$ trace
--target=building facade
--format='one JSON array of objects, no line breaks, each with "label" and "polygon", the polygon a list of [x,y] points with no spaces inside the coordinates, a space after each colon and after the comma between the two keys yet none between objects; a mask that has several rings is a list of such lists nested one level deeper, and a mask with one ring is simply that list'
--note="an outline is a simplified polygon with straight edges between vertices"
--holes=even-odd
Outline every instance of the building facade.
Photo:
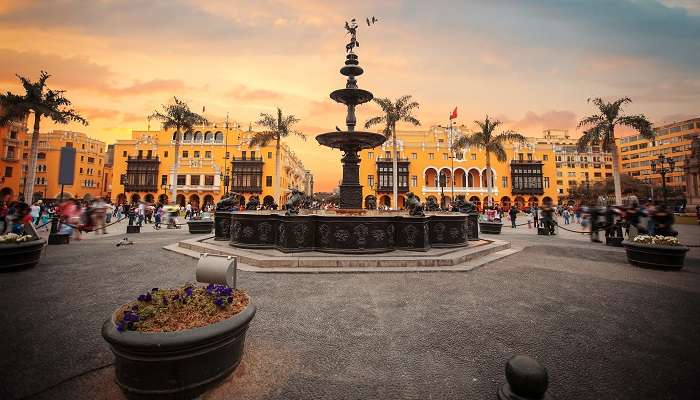
[{"label": "building facade", "polygon": [[26,119],[22,121],[14,121],[0,127],[0,201],[9,201],[16,200],[21,196],[20,185],[22,181],[23,170],[23,166],[26,160],[21,157],[26,152],[29,147],[29,136],[27,132],[27,122]]},{"label": "building facade", "polygon": [[288,191],[293,188],[303,191],[308,187],[307,180],[312,178],[301,162],[286,144],[282,144],[280,154],[280,199],[274,200],[275,147],[273,143],[264,147],[250,147],[248,144],[254,132],[237,129],[224,129],[212,125],[196,127],[192,132],[184,133],[178,146],[179,163],[174,183],[172,177],[176,147],[175,132],[171,130],[149,131],[133,131],[131,139],[115,142],[112,169],[112,199],[119,203],[140,200],[165,203],[170,202],[171,185],[176,185],[177,194],[176,203],[183,205],[190,203],[196,207],[217,203],[228,191],[242,193],[246,202],[256,195],[263,204],[277,203],[282,204],[288,196]]},{"label": "building facade", "polygon": [[651,162],[657,160],[660,154],[662,154],[675,162],[675,169],[666,175],[666,186],[684,192],[686,197],[690,198],[688,178],[685,166],[687,159],[692,158],[692,141],[700,135],[700,117],[688,120],[680,121],[653,128],[656,138],[650,142],[639,135],[627,136],[616,140],[619,150],[621,173],[629,175],[637,179],[656,185],[661,185],[661,175],[654,172],[651,166]]},{"label": "building facade", "polygon": [[[432,197],[436,202],[445,206],[460,194],[467,199],[480,205],[488,203],[487,175],[485,153],[477,148],[462,149],[453,153],[450,149],[450,139],[470,132],[462,128],[455,127],[453,131],[434,125],[427,131],[397,131],[398,183],[398,208],[404,208],[407,192],[413,192],[422,202]],[[524,144],[510,143],[506,145],[507,161],[498,163],[495,156],[491,154],[492,186],[492,203],[507,207],[514,204],[520,208],[549,201],[557,202],[557,191],[553,181],[556,166],[553,145],[532,139]],[[370,197],[377,198],[377,204],[392,207],[393,173],[391,139],[381,146],[361,152],[360,176],[363,187],[363,198],[366,206]]]}]

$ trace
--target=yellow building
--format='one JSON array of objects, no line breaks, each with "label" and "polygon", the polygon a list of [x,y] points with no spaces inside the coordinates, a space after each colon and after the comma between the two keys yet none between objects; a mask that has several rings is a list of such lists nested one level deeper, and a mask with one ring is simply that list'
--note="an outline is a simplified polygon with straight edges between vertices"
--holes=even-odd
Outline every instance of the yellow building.
[{"label": "yellow building", "polygon": [[651,167],[652,161],[657,161],[660,154],[675,161],[675,170],[666,175],[666,185],[670,188],[676,189],[688,194],[688,184],[686,174],[684,170],[686,159],[691,156],[692,140],[700,135],[700,117],[688,120],[680,121],[654,128],[656,138],[651,143],[639,135],[628,136],[616,140],[619,150],[621,173],[627,174],[646,182],[661,185],[661,177],[659,173],[654,173]]},{"label": "yellow building", "polygon": [[[75,171],[73,185],[64,185],[64,197],[84,198],[86,197],[93,198],[105,196],[103,181],[103,175],[105,159],[105,143],[96,139],[91,138],[84,133],[58,130],[47,133],[40,133],[34,188],[34,198],[55,199],[59,197],[61,192],[61,186],[58,181],[61,147],[71,147],[76,149]],[[29,151],[28,147],[23,155],[23,169],[26,173],[28,166]],[[20,190],[24,191],[24,180],[20,185]]]},{"label": "yellow building", "polygon": [[570,137],[567,130],[558,130],[551,129],[543,131],[542,137],[536,138],[537,143],[543,145],[552,145],[556,163],[556,185],[557,195],[561,201],[568,197],[569,189],[582,184],[591,186],[597,183],[602,183],[607,178],[612,176],[612,157],[610,153],[601,151],[600,146],[589,146],[586,152],[579,152],[577,148],[577,140]]},{"label": "yellow building", "polygon": [[[464,195],[466,199],[481,205],[487,203],[487,182],[485,153],[479,149],[467,148],[452,154],[449,147],[450,131],[436,125],[425,131],[397,131],[399,208],[404,206],[406,193],[413,192],[422,202],[431,197],[439,204],[448,205],[457,195]],[[539,143],[534,138],[523,144],[507,144],[506,149],[508,160],[502,163],[491,156],[493,203],[506,207],[515,204],[521,207],[533,204],[541,204],[546,201],[557,202],[557,189],[552,185],[556,167],[552,145]],[[371,196],[377,198],[377,204],[391,207],[393,186],[391,149],[393,144],[388,140],[380,147],[361,151],[360,177],[365,205]],[[454,127],[453,138],[471,132],[462,127]]]},{"label": "yellow building", "polygon": [[[174,161],[175,141],[175,132],[171,130],[163,131],[133,131],[131,139],[117,141],[114,145],[112,196],[118,203],[137,200],[168,203],[172,184],[176,185],[177,195],[176,203],[183,205],[190,203],[196,207],[218,202],[227,190],[243,194],[247,202],[254,196],[258,197],[261,203],[268,204],[274,200],[275,143],[262,147],[251,147],[247,144],[255,132],[221,128],[224,124],[213,124],[208,126],[201,126],[183,134],[179,146],[179,164],[175,183],[171,178]],[[281,147],[280,199],[275,200],[279,206],[287,197],[289,189],[294,188],[304,191],[309,186],[307,181],[312,178],[301,162],[284,142]]]},{"label": "yellow building", "polygon": [[11,201],[19,199],[22,193],[19,189],[22,176],[23,164],[22,154],[26,152],[29,146],[26,119],[22,121],[13,121],[6,125],[0,127],[0,201]]}]

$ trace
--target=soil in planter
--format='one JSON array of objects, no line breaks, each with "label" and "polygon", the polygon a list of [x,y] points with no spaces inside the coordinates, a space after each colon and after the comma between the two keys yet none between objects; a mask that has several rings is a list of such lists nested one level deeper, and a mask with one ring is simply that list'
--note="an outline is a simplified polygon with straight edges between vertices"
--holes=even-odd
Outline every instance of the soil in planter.
[{"label": "soil in planter", "polygon": [[241,312],[246,308],[250,301],[249,297],[245,291],[238,290],[227,292],[230,288],[220,285],[210,285],[206,287],[198,287],[194,285],[186,285],[180,288],[160,290],[155,288],[148,293],[140,296],[138,300],[125,304],[115,312],[115,321],[122,324],[122,329],[144,332],[174,332],[201,327],[225,320]]}]

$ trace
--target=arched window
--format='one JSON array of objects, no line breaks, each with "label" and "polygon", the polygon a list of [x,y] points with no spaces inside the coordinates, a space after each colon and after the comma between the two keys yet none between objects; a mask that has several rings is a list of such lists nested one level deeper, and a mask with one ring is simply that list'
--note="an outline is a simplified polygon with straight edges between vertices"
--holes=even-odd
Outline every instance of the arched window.
[{"label": "arched window", "polygon": [[223,133],[219,131],[215,133],[214,137],[214,141],[217,143],[221,143],[224,141],[223,134]]},{"label": "arched window", "polygon": [[211,131],[207,131],[204,135],[204,141],[207,142],[211,142],[213,137],[212,133]]},{"label": "arched window", "polygon": [[192,132],[185,132],[184,136],[183,141],[191,141],[192,139]]},{"label": "arched window", "polygon": [[199,131],[198,131],[194,133],[193,140],[195,142],[200,142],[202,139],[202,133]]}]

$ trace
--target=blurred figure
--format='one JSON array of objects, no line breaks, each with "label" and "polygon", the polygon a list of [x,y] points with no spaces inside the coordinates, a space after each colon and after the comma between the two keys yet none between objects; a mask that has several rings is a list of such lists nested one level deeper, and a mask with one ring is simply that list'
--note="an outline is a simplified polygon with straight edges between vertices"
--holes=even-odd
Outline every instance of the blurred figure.
[{"label": "blurred figure", "polygon": [[671,236],[677,236],[678,232],[672,229],[674,222],[674,217],[673,213],[668,210],[665,204],[662,204],[657,206],[654,212],[651,217],[654,222],[654,235]]},{"label": "blurred figure", "polygon": [[510,209],[509,212],[509,216],[511,220],[511,226],[512,228],[516,228],[516,220],[518,212],[518,211],[514,204]]},{"label": "blurred figure", "polygon": [[100,229],[102,232],[102,234],[106,234],[106,223],[107,205],[101,197],[98,198],[92,202],[92,213],[91,217],[92,221],[92,225],[96,233],[100,233]]}]

